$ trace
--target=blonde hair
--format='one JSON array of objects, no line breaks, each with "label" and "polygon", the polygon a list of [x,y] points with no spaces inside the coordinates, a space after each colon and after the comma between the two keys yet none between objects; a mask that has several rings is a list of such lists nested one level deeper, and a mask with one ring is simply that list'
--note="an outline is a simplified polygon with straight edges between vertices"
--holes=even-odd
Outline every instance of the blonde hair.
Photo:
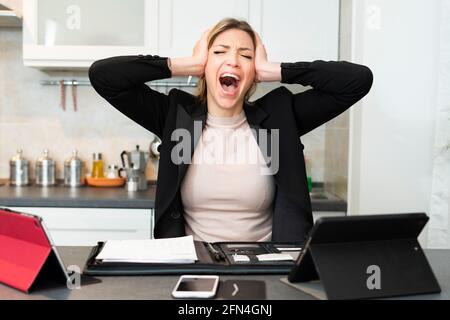
[{"label": "blonde hair", "polygon": [[[247,22],[243,20],[238,20],[234,18],[225,18],[221,20],[213,27],[208,36],[208,44],[207,48],[210,49],[214,41],[218,35],[228,30],[232,29],[236,29],[241,30],[247,32],[250,36],[253,42],[255,49],[256,47],[256,38],[255,33],[251,26]],[[194,94],[201,104],[206,104],[207,98],[207,86],[205,77],[204,75],[199,79],[197,88]],[[253,104],[248,100],[256,90],[256,83],[253,84],[246,93],[244,97],[244,101],[248,104]]]}]

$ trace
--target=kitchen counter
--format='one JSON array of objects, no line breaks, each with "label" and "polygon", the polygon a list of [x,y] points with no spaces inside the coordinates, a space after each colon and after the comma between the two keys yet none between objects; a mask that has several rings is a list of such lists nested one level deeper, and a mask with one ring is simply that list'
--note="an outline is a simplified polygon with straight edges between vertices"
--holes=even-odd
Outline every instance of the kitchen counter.
[{"label": "kitchen counter", "polygon": [[[156,186],[154,182],[149,183],[149,187],[146,191],[128,192],[124,187],[116,188],[105,188],[84,186],[79,188],[72,188],[63,186],[61,182],[55,186],[51,187],[41,187],[33,185],[20,187],[10,186],[8,180],[2,179],[0,182],[0,206],[9,207],[63,207],[86,208],[128,208],[141,209],[154,208]],[[322,191],[320,187],[313,189],[311,195],[312,207],[313,211],[321,211],[346,212],[347,206],[346,202]]]},{"label": "kitchen counter", "polygon": [[77,188],[66,187],[61,183],[51,187],[41,187],[34,185],[24,186],[20,187],[10,186],[6,180],[1,180],[0,183],[4,183],[0,188],[0,206],[11,207],[65,207],[88,208],[124,208],[143,209],[154,208],[154,204],[156,188],[156,184],[149,184],[149,188],[144,191],[129,192],[123,187],[112,188],[94,187],[85,186]]},{"label": "kitchen counter", "polygon": [[323,190],[321,186],[316,188],[313,186],[312,192],[310,192],[311,202],[313,212],[325,212],[329,211],[336,212],[347,212],[347,202]]}]

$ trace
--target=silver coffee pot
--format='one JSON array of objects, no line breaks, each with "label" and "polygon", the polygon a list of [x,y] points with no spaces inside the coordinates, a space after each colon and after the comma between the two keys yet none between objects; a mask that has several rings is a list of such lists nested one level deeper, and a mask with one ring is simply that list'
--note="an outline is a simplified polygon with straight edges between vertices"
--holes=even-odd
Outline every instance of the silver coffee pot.
[{"label": "silver coffee pot", "polygon": [[36,184],[40,186],[51,186],[56,184],[56,162],[49,157],[49,151],[44,149],[44,155],[36,160],[35,171]]},{"label": "silver coffee pot", "polygon": [[29,184],[29,161],[23,157],[22,150],[18,150],[16,155],[11,158],[10,163],[10,184],[16,186],[23,186]]},{"label": "silver coffee pot", "polygon": [[125,151],[122,152],[121,155],[122,164],[124,169],[127,173],[127,188],[131,191],[130,189],[135,189],[134,185],[137,185],[137,190],[145,190],[148,188],[148,184],[146,176],[146,169],[150,154],[149,152],[145,152],[140,150],[138,144],[135,150],[129,152]]},{"label": "silver coffee pot", "polygon": [[72,187],[78,187],[84,185],[84,176],[85,176],[84,172],[85,168],[84,163],[77,155],[77,150],[72,150],[72,156],[65,161],[64,166],[64,185]]}]

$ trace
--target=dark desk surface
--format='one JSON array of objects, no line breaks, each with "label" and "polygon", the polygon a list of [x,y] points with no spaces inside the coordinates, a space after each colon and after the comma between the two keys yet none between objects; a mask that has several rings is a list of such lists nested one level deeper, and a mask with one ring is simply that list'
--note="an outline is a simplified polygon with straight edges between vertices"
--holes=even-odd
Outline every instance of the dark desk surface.
[{"label": "dark desk surface", "polygon": [[[70,290],[63,286],[56,288],[36,291],[30,294],[26,294],[1,284],[0,285],[0,299],[66,299],[75,300],[84,299],[88,300],[139,299],[171,299],[171,292],[179,276],[142,276],[128,277],[123,276],[121,277],[98,277],[102,282],[83,286],[78,290]],[[442,293],[436,294],[405,297],[403,299],[450,299],[450,250],[424,250],[440,284],[442,289]],[[221,280],[234,279],[248,279],[265,281],[266,285],[266,295],[267,299],[311,299],[311,297],[291,287],[280,282],[281,275],[239,276],[221,276]],[[82,269],[91,247],[59,247],[59,251],[66,266],[73,265],[79,265]]]}]

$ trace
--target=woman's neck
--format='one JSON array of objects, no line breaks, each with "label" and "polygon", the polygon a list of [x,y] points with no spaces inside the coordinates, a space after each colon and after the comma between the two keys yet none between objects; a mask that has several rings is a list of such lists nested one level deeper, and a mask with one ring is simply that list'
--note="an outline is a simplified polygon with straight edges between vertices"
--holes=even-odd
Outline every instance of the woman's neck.
[{"label": "woman's neck", "polygon": [[243,109],[243,101],[238,101],[234,106],[225,108],[221,106],[215,101],[208,96],[207,99],[207,103],[208,113],[216,117],[231,117],[239,115]]}]

